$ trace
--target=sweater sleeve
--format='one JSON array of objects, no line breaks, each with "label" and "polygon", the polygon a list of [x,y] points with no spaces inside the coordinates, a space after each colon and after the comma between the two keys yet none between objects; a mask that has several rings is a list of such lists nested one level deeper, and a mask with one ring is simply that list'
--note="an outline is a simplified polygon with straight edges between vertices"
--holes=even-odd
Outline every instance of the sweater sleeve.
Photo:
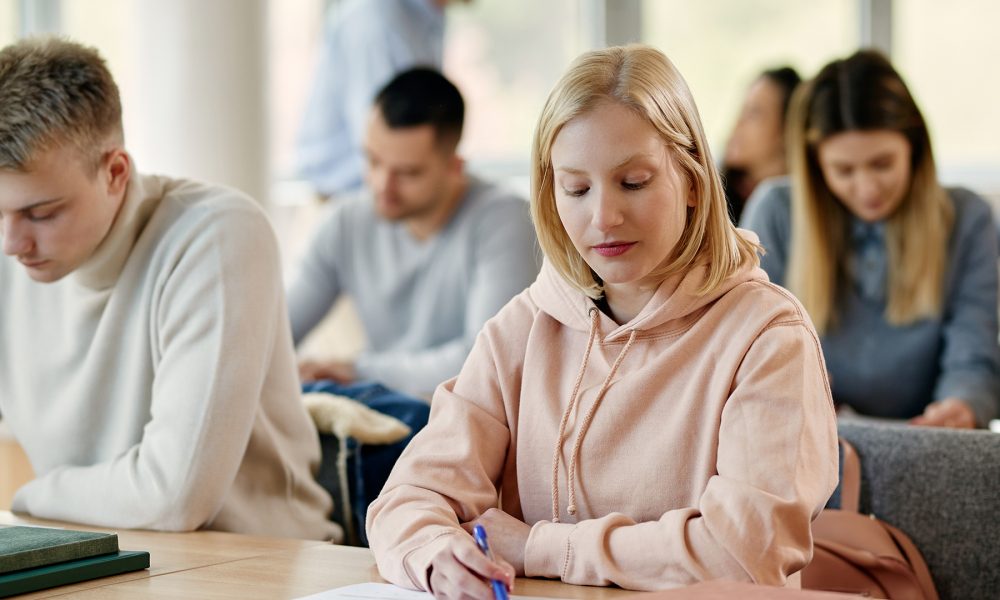
[{"label": "sweater sleeve", "polygon": [[[488,330],[479,336],[460,375],[439,386],[432,401],[429,423],[411,442],[395,466],[380,496],[369,507],[366,527],[370,544],[381,575],[392,583],[411,588],[428,590],[427,571],[434,556],[455,535],[468,535],[459,525],[473,520],[487,510],[498,505],[498,489],[512,438],[503,399],[519,397],[519,377],[500,377],[497,366]],[[528,336],[518,333],[518,327],[505,327],[503,347],[524,348]]]},{"label": "sweater sleeve", "polygon": [[350,240],[344,240],[343,213],[343,206],[334,206],[328,216],[317,230],[312,239],[288,293],[288,308],[294,344],[298,345],[326,315],[340,295],[342,288],[340,266],[337,260],[341,249],[350,247]]},{"label": "sweater sleeve", "polygon": [[1000,348],[997,343],[998,335],[998,248],[997,233],[990,209],[982,200],[972,197],[964,207],[965,215],[956,225],[956,239],[952,251],[956,253],[951,284],[944,317],[941,371],[934,394],[936,400],[952,397],[962,398],[974,409],[978,426],[987,426],[1000,412]]},{"label": "sweater sleeve", "polygon": [[357,370],[362,377],[378,381],[392,388],[418,395],[429,395],[438,384],[458,374],[484,324],[491,318],[511,299],[534,281],[540,265],[539,254],[526,202],[502,202],[482,214],[475,224],[476,230],[469,236],[473,241],[473,265],[462,335],[438,345],[417,351],[364,352],[357,360]]},{"label": "sweater sleeve", "polygon": [[540,521],[532,527],[525,554],[526,575],[559,578],[568,583],[587,585],[615,584],[628,589],[655,590],[719,578],[780,586],[810,561],[812,553],[811,521],[824,505],[837,481],[836,423],[817,338],[800,322],[773,325],[758,337],[747,352],[722,413],[718,436],[717,474],[710,479],[696,506],[667,511],[657,521],[637,522],[618,512],[574,524]]},{"label": "sweater sleeve", "polygon": [[274,235],[264,216],[254,208],[243,207],[194,222],[178,224],[184,238],[182,246],[163,266],[163,284],[150,310],[153,350],[150,416],[138,441],[124,453],[91,466],[64,466],[53,470],[18,490],[13,508],[40,517],[112,527],[176,531],[194,530],[210,522],[219,510],[235,478],[247,447],[277,337],[284,331],[275,316],[282,313],[280,265]]}]

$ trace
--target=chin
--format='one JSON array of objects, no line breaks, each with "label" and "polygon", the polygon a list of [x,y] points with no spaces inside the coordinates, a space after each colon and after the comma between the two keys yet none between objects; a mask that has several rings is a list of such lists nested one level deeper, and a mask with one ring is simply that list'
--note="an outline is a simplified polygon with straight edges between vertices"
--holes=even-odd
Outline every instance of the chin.
[{"label": "chin", "polygon": [[34,281],[40,283],[53,283],[63,278],[65,275],[61,273],[56,273],[48,271],[39,271],[28,269],[28,276]]},{"label": "chin", "polygon": [[50,267],[39,269],[25,267],[27,275],[34,281],[40,283],[53,283],[60,280],[70,272],[58,267]]},{"label": "chin", "polygon": [[396,205],[376,205],[376,211],[382,219],[390,221],[398,221],[404,219],[408,216],[408,211],[403,207]]}]

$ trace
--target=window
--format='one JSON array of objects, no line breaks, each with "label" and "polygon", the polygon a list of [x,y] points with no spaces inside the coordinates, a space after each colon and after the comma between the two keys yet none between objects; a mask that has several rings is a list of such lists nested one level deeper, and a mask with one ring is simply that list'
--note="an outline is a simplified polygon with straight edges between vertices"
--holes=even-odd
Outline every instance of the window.
[{"label": "window", "polygon": [[994,33],[1000,18],[1000,4],[992,0],[966,0],[962,2],[940,3],[933,0],[908,0],[893,4],[893,59],[910,88],[929,125],[937,161],[943,182],[965,185],[981,193],[1000,196],[1000,143],[996,140],[1000,127],[1000,81],[994,75],[996,58],[1000,55],[1000,38]]},{"label": "window", "polygon": [[762,70],[787,64],[795,68],[805,80],[830,60],[853,52],[858,44],[857,3],[844,0],[814,0],[810,2],[789,2],[785,0],[750,0],[739,2],[692,2],[685,0],[644,0],[642,40],[663,50],[679,69],[691,88],[716,160],[721,158],[729,131],[735,122],[746,88]]},{"label": "window", "polygon": [[19,4],[16,0],[0,0],[0,47],[5,46],[15,41],[18,36],[18,26],[20,17],[18,8]]},{"label": "window", "polygon": [[464,154],[496,170],[506,163],[510,172],[526,173],[533,129],[549,91],[572,59],[583,50],[579,35],[581,14],[578,0],[507,0],[500,2],[482,1],[452,5],[448,10],[445,45],[445,71],[462,90],[467,106],[466,126],[462,148]]}]

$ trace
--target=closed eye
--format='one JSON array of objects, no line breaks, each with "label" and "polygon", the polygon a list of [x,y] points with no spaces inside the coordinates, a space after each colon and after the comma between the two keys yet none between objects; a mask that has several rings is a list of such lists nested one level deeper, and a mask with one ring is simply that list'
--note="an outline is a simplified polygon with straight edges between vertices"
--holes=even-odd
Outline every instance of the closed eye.
[{"label": "closed eye", "polygon": [[568,196],[575,197],[580,197],[584,195],[590,190],[589,186],[584,188],[574,189],[572,190],[563,188],[564,193]]},{"label": "closed eye", "polygon": [[644,181],[636,182],[623,181],[621,185],[624,188],[628,190],[640,190],[646,186],[649,180]]},{"label": "closed eye", "polygon": [[45,214],[29,214],[27,218],[31,222],[42,222],[50,220],[54,218],[58,213],[57,211],[55,211]]}]

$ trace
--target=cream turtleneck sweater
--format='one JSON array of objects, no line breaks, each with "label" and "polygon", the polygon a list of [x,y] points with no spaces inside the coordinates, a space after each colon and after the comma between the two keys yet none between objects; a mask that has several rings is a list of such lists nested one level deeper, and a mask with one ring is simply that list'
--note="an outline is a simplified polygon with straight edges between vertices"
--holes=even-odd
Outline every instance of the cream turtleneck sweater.
[{"label": "cream turtleneck sweater", "polygon": [[0,257],[0,412],[29,457],[37,477],[16,492],[13,509],[40,517],[112,527],[169,530],[211,529],[317,539],[339,539],[343,532],[327,519],[332,501],[311,476],[320,456],[316,433],[298,399],[298,382],[281,281],[278,248],[265,215],[248,198],[231,190],[192,182],[136,174],[114,225],[93,256],[81,268],[54,284],[35,283],[11,257]]}]

